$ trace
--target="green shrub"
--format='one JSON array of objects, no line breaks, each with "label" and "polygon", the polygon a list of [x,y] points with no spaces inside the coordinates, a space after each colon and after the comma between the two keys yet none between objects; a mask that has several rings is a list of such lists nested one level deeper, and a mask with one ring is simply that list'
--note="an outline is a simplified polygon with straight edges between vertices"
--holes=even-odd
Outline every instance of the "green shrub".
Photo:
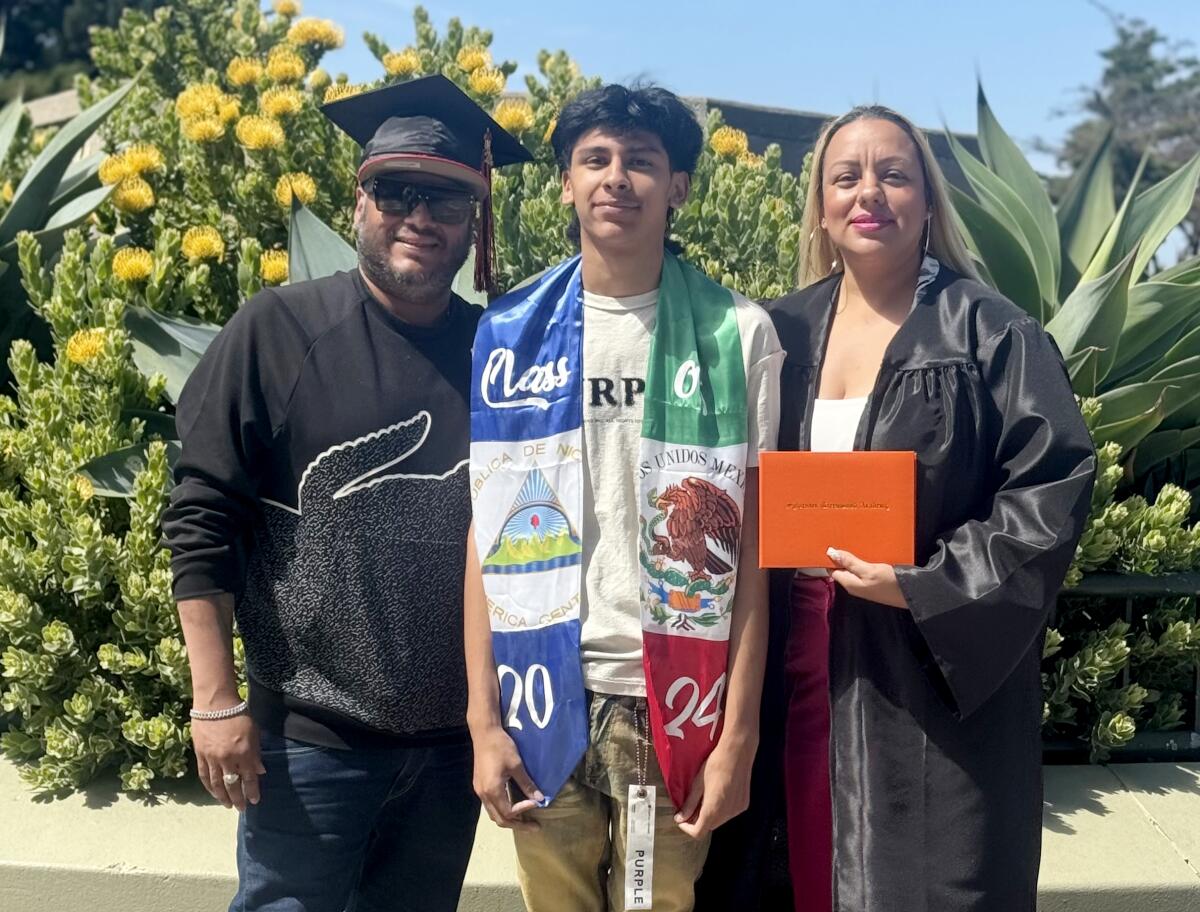
[{"label": "green shrub", "polygon": [[[11,723],[0,744],[6,754],[31,762],[21,770],[26,781],[40,789],[79,787],[106,766],[119,766],[125,789],[142,790],[156,777],[179,777],[187,768],[188,731],[182,721],[190,687],[185,654],[171,597],[168,556],[160,547],[159,521],[169,480],[165,444],[153,443],[130,499],[100,498],[76,467],[99,455],[141,441],[146,421],[135,413],[150,410],[161,400],[163,379],[146,380],[133,365],[123,322],[125,303],[133,288],[113,274],[112,240],[100,237],[90,250],[82,234],[73,230],[51,275],[44,271],[37,242],[29,235],[21,236],[21,265],[31,304],[51,328],[55,352],[54,363],[40,363],[28,342],[15,343],[9,361],[19,393],[0,401],[0,641],[1,707]],[[169,237],[155,254],[160,273],[169,272]]]},{"label": "green shrub", "polygon": [[[291,45],[286,37],[298,21],[260,10],[254,0],[192,0],[146,12],[128,9],[115,29],[94,29],[92,54],[100,74],[94,81],[78,80],[83,101],[139,73],[137,85],[106,126],[107,156],[100,169],[101,179],[114,186],[112,202],[101,210],[101,230],[126,233],[129,244],[152,250],[163,231],[178,232],[183,255],[196,272],[191,293],[177,301],[162,300],[158,310],[223,323],[236,309],[251,279],[260,279],[259,263],[241,255],[247,242],[267,251],[285,251],[292,192],[344,235],[349,236],[357,149],[318,109],[328,88],[318,66],[324,53],[341,40],[334,27],[315,29],[323,41]],[[287,66],[272,66],[272,54],[285,54]],[[268,273],[274,283],[283,277]]]},{"label": "green shrub", "polygon": [[[1043,668],[1046,730],[1050,735],[1072,737],[1088,742],[1093,759],[1104,760],[1112,749],[1128,743],[1138,731],[1166,731],[1179,728],[1194,710],[1195,675],[1200,662],[1200,624],[1193,599],[1138,599],[1132,625],[1124,619],[1124,600],[1068,595],[1060,596],[1055,627],[1048,631]],[[1110,441],[1097,447],[1098,472],[1088,521],[1066,580],[1068,591],[1088,572],[1159,574],[1200,569],[1200,525],[1187,526],[1192,496],[1177,485],[1163,485],[1152,503],[1137,495],[1120,501],[1115,497],[1124,475],[1122,446]],[[1086,422],[1093,431],[1100,420],[1102,408],[1096,399],[1081,403]]]}]

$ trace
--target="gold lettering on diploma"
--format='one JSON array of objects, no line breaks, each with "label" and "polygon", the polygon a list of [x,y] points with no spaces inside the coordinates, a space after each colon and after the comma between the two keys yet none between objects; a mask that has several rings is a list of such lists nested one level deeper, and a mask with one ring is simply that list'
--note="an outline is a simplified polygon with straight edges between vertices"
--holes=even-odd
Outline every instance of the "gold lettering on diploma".
[{"label": "gold lettering on diploma", "polygon": [[790,502],[786,504],[786,508],[793,511],[812,510],[866,510],[889,511],[893,508],[889,504],[876,502],[855,501],[851,502],[831,501],[818,501],[814,502]]}]

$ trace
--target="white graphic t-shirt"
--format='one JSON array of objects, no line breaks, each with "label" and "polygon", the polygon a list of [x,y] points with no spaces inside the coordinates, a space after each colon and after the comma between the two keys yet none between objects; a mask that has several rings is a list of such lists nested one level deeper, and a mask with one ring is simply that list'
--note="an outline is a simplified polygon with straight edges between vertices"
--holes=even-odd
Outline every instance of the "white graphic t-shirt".
[{"label": "white graphic t-shirt", "polygon": [[[647,360],[655,325],[658,290],[636,296],[615,299],[584,292],[583,395],[584,485],[582,619],[582,661],[585,686],[594,692],[645,696],[639,592],[637,469]],[[748,425],[747,466],[758,466],[757,451],[775,449],[779,416],[779,373],[784,354],[767,313],[756,304],[734,294],[746,376]]]}]

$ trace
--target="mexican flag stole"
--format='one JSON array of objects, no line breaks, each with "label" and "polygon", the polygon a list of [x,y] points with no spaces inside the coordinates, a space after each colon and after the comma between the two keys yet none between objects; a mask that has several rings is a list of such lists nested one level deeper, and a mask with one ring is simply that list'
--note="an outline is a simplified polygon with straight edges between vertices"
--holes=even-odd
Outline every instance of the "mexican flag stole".
[{"label": "mexican flag stole", "polygon": [[[582,350],[583,316],[581,265],[577,256],[490,305],[480,323],[473,354],[470,469],[476,546],[482,568],[501,695],[502,719],[535,783],[551,801],[576,766],[587,745],[588,721],[580,659],[582,542]],[[640,509],[641,614],[645,676],[653,742],[673,803],[679,808],[720,733],[746,471],[747,428],[745,371],[732,294],[668,253],[664,259],[654,333],[647,366],[636,495]]]}]

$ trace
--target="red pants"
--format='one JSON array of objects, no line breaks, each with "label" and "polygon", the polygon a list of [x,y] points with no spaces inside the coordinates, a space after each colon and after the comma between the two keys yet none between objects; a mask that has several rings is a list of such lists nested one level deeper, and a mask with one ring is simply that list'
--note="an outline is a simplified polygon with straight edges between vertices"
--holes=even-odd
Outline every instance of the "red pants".
[{"label": "red pants", "polygon": [[786,648],[785,667],[788,696],[785,761],[789,862],[796,912],[830,912],[832,906],[833,850],[831,793],[829,765],[830,709],[828,662],[829,646],[828,614],[834,585],[829,578],[797,574],[791,592],[791,628]]}]

